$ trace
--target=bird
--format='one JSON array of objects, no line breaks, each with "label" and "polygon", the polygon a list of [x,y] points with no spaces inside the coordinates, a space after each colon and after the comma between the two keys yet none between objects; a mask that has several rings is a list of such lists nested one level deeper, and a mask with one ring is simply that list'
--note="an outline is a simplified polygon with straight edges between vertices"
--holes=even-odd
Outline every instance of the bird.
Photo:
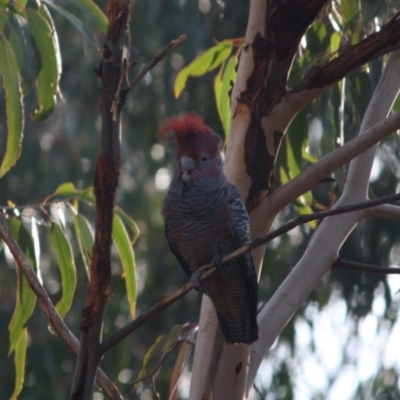
[{"label": "bird", "polygon": [[[165,233],[169,247],[186,273],[191,279],[195,287],[210,298],[215,308],[222,334],[228,344],[250,344],[258,339],[257,311],[258,295],[257,277],[252,256],[249,252],[230,262],[222,264],[222,257],[250,242],[249,218],[244,204],[238,192],[225,176],[220,149],[223,141],[211,128],[204,123],[204,119],[193,111],[185,114],[172,117],[164,123],[160,130],[161,137],[173,142],[176,148],[176,167],[166,196],[163,202],[162,211],[165,222]],[[215,272],[200,282],[198,274],[199,268],[211,262],[217,267]]]}]

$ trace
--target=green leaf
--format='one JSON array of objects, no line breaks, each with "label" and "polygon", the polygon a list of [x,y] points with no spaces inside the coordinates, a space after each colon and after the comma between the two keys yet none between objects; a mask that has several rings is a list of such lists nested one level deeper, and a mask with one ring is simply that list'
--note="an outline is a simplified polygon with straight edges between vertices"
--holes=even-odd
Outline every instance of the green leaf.
[{"label": "green leaf", "polygon": [[32,238],[19,219],[13,216],[8,222],[10,230],[13,236],[18,242],[22,250],[35,271],[37,270],[36,258]]},{"label": "green leaf", "polygon": [[280,178],[281,182],[282,185],[286,184],[290,179],[289,175],[283,166],[280,166],[279,170],[280,174]]},{"label": "green leaf", "polygon": [[57,33],[57,29],[53,20],[52,16],[47,7],[45,4],[41,4],[39,10],[38,10],[40,15],[46,20],[50,27],[51,31],[51,38],[54,46],[55,52],[57,72],[58,72],[57,83],[57,91],[58,89],[58,85],[62,68],[61,54],[58,39]]},{"label": "green leaf", "polygon": [[219,115],[224,131],[226,140],[228,137],[230,132],[231,116],[231,111],[230,92],[232,88],[232,82],[235,82],[236,78],[236,68],[238,60],[236,55],[232,55],[228,60],[226,64],[225,68],[221,69],[220,73],[216,76],[214,86],[214,91]]},{"label": "green leaf", "polygon": [[332,33],[330,39],[330,49],[331,53],[337,53],[340,47],[342,37],[339,32],[336,31]]},{"label": "green leaf", "polygon": [[107,32],[108,25],[108,21],[107,17],[103,12],[93,0],[73,0],[74,3],[78,6],[85,12],[92,17],[94,17],[96,22],[104,34]]},{"label": "green leaf", "polygon": [[89,271],[92,256],[94,241],[94,235],[92,229],[88,220],[81,214],[77,213],[74,217],[73,221],[76,237],[77,237],[78,245],[87,274],[88,278],[90,276]]},{"label": "green leaf", "polygon": [[35,120],[44,120],[51,114],[55,106],[60,74],[59,51],[57,43],[56,30],[52,28],[49,22],[49,15],[46,17],[41,14],[45,13],[45,9],[43,5],[40,12],[30,8],[26,8],[28,26],[35,44],[36,54],[39,60],[38,71],[36,82],[38,102],[38,108],[31,113],[31,117]]},{"label": "green leaf", "polygon": [[357,0],[341,0],[342,12],[343,19],[345,24],[353,28],[355,27],[356,19],[356,18],[360,12],[359,5],[359,1]]},{"label": "green leaf", "polygon": [[0,35],[0,73],[3,77],[2,81],[5,94],[7,125],[7,140],[5,152],[0,167],[0,177],[4,176],[7,171],[17,162],[21,152],[21,144],[23,132],[23,120],[24,122],[22,97],[18,71],[19,69],[13,50],[5,35]]},{"label": "green leaf", "polygon": [[318,159],[316,157],[309,153],[307,146],[303,146],[302,151],[302,158],[306,161],[313,164],[314,163],[318,161]]},{"label": "green leaf", "polygon": [[5,36],[9,42],[13,51],[18,67],[19,74],[22,76],[22,82],[19,83],[22,85],[22,95],[27,95],[33,83],[36,72],[34,67],[34,63],[32,63],[32,49],[29,48],[28,41],[26,37],[26,30],[23,28],[25,24],[25,20],[21,18],[17,18],[14,14],[6,9],[0,9],[0,28],[1,34]]},{"label": "green leaf", "polygon": [[[307,192],[307,193],[301,196],[297,199],[294,201],[297,210],[300,215],[304,215],[311,214],[313,211],[311,204],[313,198],[311,192]],[[311,221],[307,223],[311,228],[315,229],[317,227],[318,221]]]},{"label": "green leaf", "polygon": [[8,328],[9,342],[8,355],[12,352],[22,333],[33,313],[36,302],[36,296],[30,286],[28,281],[19,269],[17,268],[18,285],[17,286],[17,298],[13,316]]},{"label": "green leaf", "polygon": [[156,340],[144,356],[142,368],[139,374],[139,380],[145,377],[154,371],[159,366],[160,360],[165,354],[167,352],[171,350],[180,336],[184,328],[180,325],[175,325],[168,334],[158,336]]},{"label": "green leaf", "polygon": [[24,380],[25,376],[26,356],[27,347],[28,341],[28,336],[27,329],[24,329],[15,347],[14,363],[15,367],[15,382],[14,391],[9,400],[17,400],[17,399],[23,388]]},{"label": "green leaf", "polygon": [[131,245],[133,245],[138,237],[140,233],[139,228],[133,218],[131,217],[124,211],[118,206],[116,206],[114,210],[115,214],[119,217],[131,233],[130,241]]},{"label": "green leaf", "polygon": [[322,57],[326,57],[326,53],[330,45],[330,38],[327,31],[325,24],[316,20],[310,27],[307,31],[306,37],[307,39],[307,45],[312,55],[316,56],[322,54]]},{"label": "green leaf", "polygon": [[55,197],[70,198],[75,198],[79,200],[83,201],[92,205],[94,204],[94,200],[93,187],[91,186],[84,190],[78,190],[72,182],[67,182],[62,184],[50,195],[44,200],[44,203],[48,202],[51,199]]},{"label": "green leaf", "polygon": [[399,111],[400,111],[400,95],[398,94],[392,108],[392,112],[395,113]]},{"label": "green leaf", "polygon": [[224,70],[222,66],[219,71],[214,80],[214,95],[216,103],[217,109],[221,123],[222,123],[222,121],[221,100],[220,102],[222,91],[222,84],[223,72]]},{"label": "green leaf", "polygon": [[12,21],[16,21],[16,19],[12,12],[11,12],[6,9],[0,9],[0,30],[2,35],[5,35],[10,44],[12,49],[19,68],[17,70],[21,72],[24,60],[23,59],[23,46],[21,40],[21,33],[17,34],[14,28]]},{"label": "green leaf", "polygon": [[128,301],[132,318],[135,318],[136,306],[136,299],[137,295],[136,286],[136,268],[134,255],[129,236],[121,219],[118,215],[114,215],[113,222],[113,239],[119,254],[123,268]]},{"label": "green leaf", "polygon": [[92,46],[96,47],[98,46],[98,42],[96,38],[89,29],[85,26],[83,22],[73,14],[62,7],[58,5],[51,1],[46,0],[42,0],[42,4],[43,2],[69,21],[82,35]]},{"label": "green leaf", "polygon": [[295,118],[291,124],[288,130],[286,137],[288,170],[291,179],[297,176],[301,172],[302,168],[302,151],[308,139],[307,112],[308,111],[303,109],[299,113]]},{"label": "green leaf", "polygon": [[373,92],[372,86],[369,74],[367,72],[358,70],[359,71],[355,71],[349,75],[351,96],[355,107],[359,115],[363,116],[368,105]]},{"label": "green leaf", "polygon": [[27,1],[28,0],[16,0],[12,1],[8,0],[1,0],[0,3],[0,7],[7,8],[9,8],[11,11],[21,15],[21,16],[25,16],[25,8]]},{"label": "green leaf", "polygon": [[289,139],[287,142],[287,152],[288,162],[290,177],[293,178],[298,175],[301,171],[301,151],[300,154],[300,158],[298,155],[297,149],[291,143]]},{"label": "green leaf", "polygon": [[54,223],[51,227],[50,234],[53,247],[57,253],[57,260],[61,275],[61,280],[62,296],[56,306],[56,309],[61,316],[64,316],[70,309],[75,291],[76,287],[76,272],[72,249],[66,236],[59,225]]},{"label": "green leaf", "polygon": [[[6,336],[3,340],[0,347],[0,358],[8,354],[8,355],[13,351],[25,328],[27,323],[31,316],[34,310],[36,302],[36,297],[27,280],[18,267],[16,268],[17,278],[17,285],[16,302],[13,315],[11,321],[8,326],[8,331]],[[32,266],[36,269],[35,261],[34,248],[31,237],[22,224],[22,222],[16,218],[12,218],[8,222],[10,230],[13,236],[18,242],[23,252]]]},{"label": "green leaf", "polygon": [[231,40],[225,40],[212,47],[197,57],[188,65],[179,72],[175,80],[174,87],[174,92],[175,98],[178,98],[185,86],[189,76],[197,77],[202,76],[221,65],[231,54],[233,43]]}]

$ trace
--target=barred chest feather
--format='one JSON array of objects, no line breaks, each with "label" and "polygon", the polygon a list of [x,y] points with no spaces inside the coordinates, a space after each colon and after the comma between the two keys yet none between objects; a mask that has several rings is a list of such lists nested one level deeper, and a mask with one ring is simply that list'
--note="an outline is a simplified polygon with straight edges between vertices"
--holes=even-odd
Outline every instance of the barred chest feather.
[{"label": "barred chest feather", "polygon": [[181,254],[193,271],[205,264],[211,262],[215,254],[227,254],[235,248],[232,240],[230,228],[232,224],[229,206],[230,185],[194,185],[186,187],[178,182],[173,182],[163,205],[163,213],[169,228],[168,232],[169,238],[178,247]]}]

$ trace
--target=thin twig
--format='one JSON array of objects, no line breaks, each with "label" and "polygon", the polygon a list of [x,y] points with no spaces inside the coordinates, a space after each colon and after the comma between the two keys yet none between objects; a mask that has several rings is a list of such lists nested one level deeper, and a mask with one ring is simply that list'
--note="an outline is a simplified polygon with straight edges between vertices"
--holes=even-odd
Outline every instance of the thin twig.
[{"label": "thin twig", "polygon": [[31,203],[16,205],[0,205],[0,210],[4,212],[9,211],[18,210],[22,210],[26,208],[41,209],[42,207],[49,206],[60,203],[64,203],[72,199],[73,199],[77,198],[74,196],[70,196],[65,198],[61,200],[57,200],[47,201],[46,199],[50,198],[53,195],[49,195],[43,202],[39,203]]},{"label": "thin twig", "polygon": [[400,267],[385,267],[368,264],[363,263],[344,260],[338,258],[333,264],[332,268],[339,268],[352,269],[367,272],[386,274],[400,274]]},{"label": "thin twig", "polygon": [[120,107],[122,103],[121,97],[123,88],[124,81],[127,80],[128,72],[130,68],[128,61],[124,58],[123,60],[121,73],[117,88],[111,108],[110,112],[111,112],[113,121],[117,121],[118,120]]},{"label": "thin twig", "polygon": [[[69,329],[54,307],[47,293],[39,281],[38,278],[28,260],[18,244],[8,229],[4,216],[0,214],[0,234],[7,245],[22,272],[27,279],[39,302],[45,315],[56,331],[61,338],[75,354],[78,354],[80,344],[78,340]],[[97,381],[110,399],[122,400],[122,397],[118,390],[104,372],[99,367],[96,377]]]},{"label": "thin twig", "polygon": [[[301,216],[276,229],[268,234],[256,239],[247,245],[243,246],[222,259],[221,261],[223,264],[229,262],[256,248],[271,241],[281,235],[288,232],[298,226],[315,220],[320,220],[327,217],[372,208],[383,204],[392,203],[396,201],[400,201],[400,193],[397,194],[385,196],[379,198],[358,203],[344,206],[333,209],[318,212],[311,214]],[[203,267],[209,268],[211,264],[209,264]]]},{"label": "thin twig", "polygon": [[393,221],[400,221],[400,207],[396,205],[385,204],[380,206],[367,210],[367,217],[372,218],[376,218],[385,219]]},{"label": "thin twig", "polygon": [[155,56],[153,58],[149,63],[145,65],[141,71],[133,78],[129,85],[128,91],[132,90],[134,86],[136,86],[150,70],[164,58],[165,58],[167,54],[184,41],[186,40],[187,35],[183,35],[171,41]]},{"label": "thin twig", "polygon": [[376,58],[377,54],[381,54],[393,50],[393,46],[397,46],[400,36],[400,32],[399,28],[400,24],[399,19],[395,18],[390,21],[381,27],[380,32],[375,32],[365,38],[356,44],[343,48],[339,56],[331,60],[322,67],[317,69],[291,90],[293,94],[308,89],[322,88],[325,86],[331,85],[341,79],[354,69]]},{"label": "thin twig", "polygon": [[[189,282],[167,297],[159,302],[155,304],[149,309],[140,315],[134,320],[110,336],[101,343],[98,350],[101,355],[103,354],[113,347],[121,341],[131,333],[140,327],[146,322],[153,317],[165,309],[177,300],[182,297],[187,293],[194,288],[193,284]],[[200,280],[204,280],[207,276],[205,272],[200,278]]]},{"label": "thin twig", "polygon": [[[291,221],[266,235],[256,239],[247,245],[243,246],[226,256],[222,258],[221,263],[225,264],[262,245],[266,244],[281,235],[288,232],[298,226],[316,220],[320,220],[327,217],[351,212],[366,209],[388,203],[392,203],[396,201],[400,201],[400,193],[392,195],[386,196],[356,204],[339,207],[329,210],[301,216]],[[99,353],[103,354],[121,341],[131,333],[140,327],[147,321],[165,309],[177,300],[194,288],[193,284],[189,282],[173,293],[153,306],[124,327],[114,333],[102,342],[99,346]],[[212,263],[201,266],[200,270],[206,271],[200,277],[200,281],[204,280],[213,273],[216,269]]]},{"label": "thin twig", "polygon": [[133,381],[132,384],[133,386],[142,381],[153,377],[157,374],[160,369],[167,358],[179,345],[183,343],[187,343],[194,347],[195,343],[191,340],[183,338],[181,338],[176,340],[176,341],[171,348],[167,351],[163,353],[160,360],[157,364],[153,369],[153,370],[144,376]]}]

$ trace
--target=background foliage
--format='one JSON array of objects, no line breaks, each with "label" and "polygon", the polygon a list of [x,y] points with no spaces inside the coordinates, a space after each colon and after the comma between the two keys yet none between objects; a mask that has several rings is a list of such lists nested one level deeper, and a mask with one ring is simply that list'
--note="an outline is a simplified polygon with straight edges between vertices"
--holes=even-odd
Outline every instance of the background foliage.
[{"label": "background foliage", "polygon": [[[53,40],[41,46],[20,46],[35,53],[35,64],[23,63],[23,52],[14,54],[23,80],[19,83],[1,68],[3,91],[0,100],[0,137],[2,150],[9,144],[11,128],[17,131],[23,112],[25,121],[20,160],[0,179],[0,205],[10,202],[23,208],[6,210],[14,218],[10,225],[29,249],[33,263],[39,265],[44,285],[54,302],[74,300],[65,320],[75,334],[79,333],[80,313],[87,284],[85,250],[91,248],[90,224],[94,221],[89,192],[79,192],[92,185],[99,133],[99,87],[94,70],[98,67],[104,29],[100,18],[77,1],[42,2],[41,15],[29,1],[27,16],[13,12],[13,18],[47,19],[48,26],[53,20],[61,56],[59,67],[56,59],[39,53],[42,48],[57,55],[57,42]],[[156,133],[159,126],[168,116],[184,111],[196,110],[222,136],[228,131],[228,110],[219,89],[228,90],[241,40],[246,28],[248,4],[243,1],[136,0],[131,25],[132,46],[129,57],[138,63],[133,72],[137,71],[169,41],[185,33],[188,39],[168,58],[148,74],[129,96],[124,109],[122,159],[118,204],[137,224],[141,233],[135,245],[137,303],[136,315],[186,282],[186,278],[167,248],[160,209],[173,165],[173,153],[157,142]],[[398,314],[398,296],[392,298],[398,279],[336,269],[314,292],[300,313],[287,327],[263,364],[257,386],[267,399],[327,398],[343,372],[360,361],[363,325],[373,318],[376,333],[389,336]],[[302,168],[355,135],[369,98],[379,78],[383,61],[379,58],[352,73],[301,112],[292,123],[282,147],[276,170],[276,186],[297,175]],[[289,82],[292,86],[327,57],[332,57],[345,43],[356,43],[393,17],[400,1],[343,0],[333,2],[308,30],[293,66]],[[33,315],[26,324],[29,333],[25,382],[19,399],[68,399],[75,358],[58,337],[52,334],[42,313],[30,298]],[[159,336],[186,322],[196,323],[201,298],[193,291],[132,335],[105,356],[102,366],[119,385],[127,398],[151,398],[149,381],[139,384],[135,395],[131,395],[131,381],[139,375],[145,354]],[[342,258],[380,265],[399,264],[399,244],[396,223],[368,219],[352,233],[342,250]],[[260,286],[260,299],[266,301],[296,262],[309,240],[313,227],[306,226],[276,240],[268,246]],[[399,395],[399,365],[381,359],[370,374],[357,374],[354,398],[395,398]],[[398,135],[381,142],[371,182],[371,196],[381,196],[397,191],[400,173]],[[113,296],[108,307],[104,331],[106,336],[129,321],[134,311],[133,300],[127,301],[123,266],[116,243],[113,266]],[[279,225],[296,214],[329,207],[340,192],[347,173],[344,168],[334,174],[335,181],[320,184],[279,216]],[[6,249],[0,260],[0,337],[7,338],[7,327],[15,311],[17,281],[23,284]],[[324,350],[318,342],[321,321],[339,312],[348,328],[338,348],[342,355],[334,368],[323,357]],[[65,300],[61,288],[60,253],[69,251],[69,242],[73,256],[68,264],[76,266],[76,289],[71,291],[73,298]],[[0,366],[0,398],[10,398],[15,386],[14,354],[9,356],[3,351]],[[218,65],[215,51],[207,69],[203,59],[190,67],[192,76],[182,83],[180,93],[175,80],[180,70],[215,45],[223,52],[223,63]],[[11,125],[5,102],[10,80],[26,94],[18,117],[18,98],[11,99],[15,125]],[[166,398],[174,359],[168,358],[155,383],[162,399]],[[325,384],[308,387],[307,368],[301,359],[309,359]],[[136,225],[125,217],[126,235],[120,225],[120,240],[133,242],[137,236]],[[0,2],[0,28],[5,35],[6,14],[5,2]],[[0,54],[11,54],[4,41],[0,41]],[[349,344],[358,345],[360,352],[353,356]],[[73,193],[83,201],[63,201]],[[47,198],[58,189],[60,202],[53,203],[56,197]],[[40,79],[54,83],[41,89]],[[99,8],[105,10],[106,1],[98,1]],[[181,395],[184,399],[186,385],[183,379]],[[300,341],[308,331],[308,343]],[[17,134],[15,150],[20,148]],[[43,66],[52,67],[50,72],[43,70]],[[74,186],[60,186],[69,181]],[[47,197],[46,207],[39,207]]]}]

